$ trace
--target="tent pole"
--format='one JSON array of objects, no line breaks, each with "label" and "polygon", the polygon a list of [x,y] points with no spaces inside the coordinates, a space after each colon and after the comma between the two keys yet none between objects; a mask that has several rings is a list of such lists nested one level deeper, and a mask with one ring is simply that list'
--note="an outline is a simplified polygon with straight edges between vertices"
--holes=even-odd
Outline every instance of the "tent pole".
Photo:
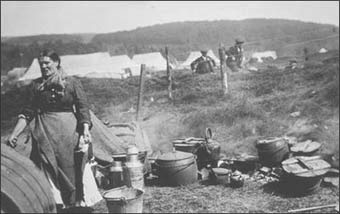
[{"label": "tent pole", "polygon": [[138,122],[140,118],[140,114],[142,105],[143,92],[144,84],[144,78],[145,64],[141,64],[140,76],[139,87],[138,99],[137,104],[136,117],[136,121]]}]

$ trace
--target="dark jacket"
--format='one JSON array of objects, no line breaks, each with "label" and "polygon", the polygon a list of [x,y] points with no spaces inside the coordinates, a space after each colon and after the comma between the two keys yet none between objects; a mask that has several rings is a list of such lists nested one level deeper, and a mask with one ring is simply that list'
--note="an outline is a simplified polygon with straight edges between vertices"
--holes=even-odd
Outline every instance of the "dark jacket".
[{"label": "dark jacket", "polygon": [[28,121],[31,121],[38,112],[71,112],[75,110],[76,117],[79,125],[85,122],[92,126],[90,117],[88,101],[80,81],[72,77],[67,77],[66,82],[64,94],[62,97],[57,94],[55,88],[48,88],[42,91],[37,90],[39,86],[42,82],[42,78],[35,79],[32,83],[28,92],[28,98],[29,100],[26,106],[22,109],[21,114],[25,115]]},{"label": "dark jacket", "polygon": [[202,56],[194,60],[190,65],[192,70],[196,72],[197,73],[206,73],[213,72],[213,67],[217,66],[216,65],[215,61],[209,56],[204,57]]},{"label": "dark jacket", "polygon": [[228,56],[227,61],[242,61],[243,55],[243,48],[235,46],[230,47],[226,52],[225,52],[227,56]]}]

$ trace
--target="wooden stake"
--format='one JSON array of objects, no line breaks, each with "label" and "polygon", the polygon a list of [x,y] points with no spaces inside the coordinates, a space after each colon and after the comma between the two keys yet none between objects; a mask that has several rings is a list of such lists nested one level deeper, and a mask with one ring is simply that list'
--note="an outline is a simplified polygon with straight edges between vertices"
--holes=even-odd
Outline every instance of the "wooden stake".
[{"label": "wooden stake", "polygon": [[222,91],[224,95],[228,93],[228,86],[227,75],[226,68],[224,68],[225,66],[225,54],[224,49],[222,44],[220,44],[219,52],[220,64],[220,68],[222,84]]},{"label": "wooden stake", "polygon": [[169,62],[168,49],[167,45],[165,48],[166,60],[167,66],[166,64],[167,69],[167,73],[168,85],[168,96],[169,100],[172,100],[173,99],[172,94],[172,81],[171,70]]},{"label": "wooden stake", "polygon": [[144,84],[144,78],[145,64],[141,64],[140,76],[139,87],[138,99],[137,104],[136,117],[136,121],[138,122],[140,118],[140,114],[142,105],[143,92]]}]

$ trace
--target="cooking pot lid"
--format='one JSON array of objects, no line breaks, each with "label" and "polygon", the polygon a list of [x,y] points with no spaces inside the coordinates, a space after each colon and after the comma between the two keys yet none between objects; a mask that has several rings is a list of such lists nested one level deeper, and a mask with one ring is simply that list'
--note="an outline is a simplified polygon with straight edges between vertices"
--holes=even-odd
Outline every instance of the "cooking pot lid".
[{"label": "cooking pot lid", "polygon": [[304,142],[298,143],[292,147],[291,146],[291,151],[294,152],[303,152],[307,153],[315,151],[320,148],[321,144],[317,142],[309,140]]},{"label": "cooking pot lid", "polygon": [[165,153],[161,155],[157,158],[157,160],[164,161],[172,161],[177,160],[188,159],[193,157],[195,156],[191,153],[184,152],[180,151],[174,151],[166,153]]},{"label": "cooking pot lid", "polygon": [[303,156],[297,156],[286,160],[282,162],[282,167],[287,173],[291,173],[297,175],[295,176],[310,177],[319,176],[324,174],[329,170],[331,166],[325,161],[318,156],[307,157]]},{"label": "cooking pot lid", "polygon": [[212,172],[213,170],[214,174],[219,175],[225,175],[231,172],[230,171],[230,170],[223,168],[212,168]]},{"label": "cooking pot lid", "polygon": [[264,140],[259,140],[257,141],[257,145],[266,144],[274,143],[279,141],[283,141],[283,138],[279,137],[270,137],[272,138],[262,139]]}]

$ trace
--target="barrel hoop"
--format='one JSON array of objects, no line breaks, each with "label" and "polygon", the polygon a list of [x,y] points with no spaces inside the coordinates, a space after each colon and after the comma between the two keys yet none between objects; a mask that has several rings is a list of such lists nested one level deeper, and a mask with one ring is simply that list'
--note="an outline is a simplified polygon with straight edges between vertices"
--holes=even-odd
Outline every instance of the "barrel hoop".
[{"label": "barrel hoop", "polygon": [[[45,186],[45,189],[42,185],[41,180],[40,181],[36,180],[36,177],[30,172],[33,172],[27,169],[27,168],[22,166],[22,162],[21,164],[20,161],[14,159],[10,159],[8,156],[7,160],[13,161],[15,163],[25,171],[25,173],[29,174],[30,176],[40,188],[40,192],[43,192],[44,196],[43,199],[46,198],[48,199],[48,203],[55,203],[54,199],[53,201],[51,195],[47,194],[46,190],[45,192],[46,186]],[[27,164],[28,167],[33,167],[35,171],[40,171],[34,167],[36,167],[33,163],[31,164]],[[45,185],[50,185],[46,182],[45,181]],[[40,193],[39,195],[38,193],[38,197],[41,197]],[[35,190],[34,188],[31,189]],[[26,161],[25,164],[27,163]],[[31,184],[30,182],[29,184]],[[47,186],[48,187],[50,186]]]},{"label": "barrel hoop", "polygon": [[[16,187],[15,189],[11,189],[11,191],[16,191],[22,195],[24,195],[26,199],[30,199],[27,194],[23,191],[22,190],[17,184],[12,182],[13,181],[9,179],[4,176],[1,180],[2,184],[7,184],[6,186],[10,185],[11,184]],[[2,189],[1,192],[4,194],[12,201],[16,204],[15,201],[16,201],[15,198],[12,198],[11,194]],[[24,204],[19,204],[22,205],[26,205],[24,206],[32,208],[34,207],[32,203],[33,202],[29,200],[25,200]],[[25,212],[25,210],[21,210],[23,209],[19,206],[18,207],[20,211],[21,212]],[[33,211],[38,212],[38,211],[34,209],[30,211]]]},{"label": "barrel hoop", "polygon": [[[41,208],[43,212],[54,212],[56,211],[54,199],[52,193],[49,188],[49,184],[47,180],[41,179],[40,174],[43,175],[34,163],[29,159],[21,155],[17,152],[6,147],[6,146],[2,147],[1,156],[1,160],[5,163],[12,165],[14,164],[15,167],[12,167],[13,169],[9,166],[7,167],[2,163],[2,167],[9,168],[8,170],[14,173],[11,174],[16,174],[24,180],[24,184],[35,193],[38,189],[40,194],[33,194],[36,200],[39,200],[40,204],[42,205]],[[15,186],[19,186],[16,183]],[[30,196],[29,199],[33,199]]]},{"label": "barrel hoop", "polygon": [[[4,171],[11,172],[12,175],[23,178],[24,179],[19,179],[23,182],[22,185],[19,185],[13,181],[13,180],[6,177],[2,177],[5,179],[8,179],[9,182],[18,188],[20,188],[21,192],[25,194],[22,194],[27,198],[32,208],[37,212],[40,212],[37,210],[35,210],[36,206],[36,204],[31,200],[33,195],[37,198],[40,203],[40,204],[43,209],[44,205],[41,202],[41,201],[38,195],[40,194],[33,194],[35,193],[34,189],[28,181],[26,180],[30,179],[26,177],[24,173],[22,174],[20,174],[16,171],[12,169],[8,168],[4,166]],[[23,186],[29,187],[26,190],[30,192],[23,191]],[[12,178],[15,179],[15,178],[16,177]],[[30,193],[32,194],[29,194]]]}]

